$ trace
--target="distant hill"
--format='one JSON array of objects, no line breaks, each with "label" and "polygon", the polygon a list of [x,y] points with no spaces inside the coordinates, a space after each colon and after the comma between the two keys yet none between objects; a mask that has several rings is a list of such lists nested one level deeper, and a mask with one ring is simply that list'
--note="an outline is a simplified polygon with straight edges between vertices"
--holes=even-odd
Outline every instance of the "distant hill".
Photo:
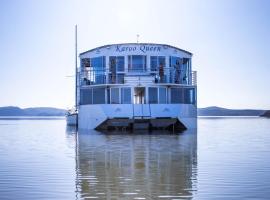
[{"label": "distant hill", "polygon": [[229,109],[218,107],[212,106],[214,107],[198,108],[198,116],[258,116],[262,115],[265,111],[266,110],[262,110],[244,109]]},{"label": "distant hill", "polygon": [[266,117],[270,118],[270,110],[265,111],[262,115],[259,116],[263,117]]},{"label": "distant hill", "polygon": [[10,106],[6,107],[0,107],[0,116],[64,116],[67,110],[55,108],[49,107],[39,107],[22,109],[18,107]]},{"label": "distant hill", "polygon": [[[0,107],[0,116],[64,116],[67,110],[55,108],[49,107],[39,107],[22,109],[18,107],[10,106],[6,107]],[[212,106],[214,107],[198,108],[198,116],[263,116],[270,117],[270,111],[261,110],[243,109],[229,109],[218,107]]]}]

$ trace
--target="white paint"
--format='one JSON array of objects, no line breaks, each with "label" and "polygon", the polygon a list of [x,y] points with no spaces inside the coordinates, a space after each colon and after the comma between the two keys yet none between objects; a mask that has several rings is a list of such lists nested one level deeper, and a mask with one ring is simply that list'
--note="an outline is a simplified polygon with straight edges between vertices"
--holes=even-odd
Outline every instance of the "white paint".
[{"label": "white paint", "polygon": [[[170,117],[177,118],[188,128],[197,128],[197,110],[195,105],[189,104],[150,104],[151,112],[149,112],[149,104],[97,104],[93,105],[81,105],[79,112],[79,128],[84,129],[94,129],[107,119],[116,118],[128,118],[133,119],[133,108],[134,106],[134,111],[138,110],[138,115],[143,115],[148,116],[151,114],[151,118],[162,117]],[[144,113],[141,112],[141,106],[143,106]]]}]

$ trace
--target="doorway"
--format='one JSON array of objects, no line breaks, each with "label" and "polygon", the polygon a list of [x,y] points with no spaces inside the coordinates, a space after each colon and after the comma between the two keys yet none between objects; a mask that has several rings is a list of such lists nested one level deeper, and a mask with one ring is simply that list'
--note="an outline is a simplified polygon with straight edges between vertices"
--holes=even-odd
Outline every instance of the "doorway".
[{"label": "doorway", "polygon": [[145,88],[143,87],[135,87],[134,90],[134,104],[145,104],[146,99],[145,98]]}]

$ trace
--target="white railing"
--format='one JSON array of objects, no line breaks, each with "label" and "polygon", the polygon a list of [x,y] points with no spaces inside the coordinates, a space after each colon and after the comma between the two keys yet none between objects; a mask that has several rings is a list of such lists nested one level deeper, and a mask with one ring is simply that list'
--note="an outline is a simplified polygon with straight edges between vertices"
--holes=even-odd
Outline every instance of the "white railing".
[{"label": "white railing", "polygon": [[123,72],[113,73],[108,70],[86,70],[79,72],[79,79],[81,83],[81,85],[86,85],[107,84],[122,84],[128,82],[140,82],[140,80],[136,80],[141,78],[144,83],[147,79],[147,82],[156,83],[166,83],[185,84],[189,85],[190,84],[196,86],[197,84],[197,71],[191,71],[193,72],[189,75],[189,79],[186,77],[188,76],[182,77],[182,72],[180,71],[176,71],[173,69],[168,68],[167,70],[165,67],[164,73],[163,71],[162,76],[159,71],[145,71],[149,73],[149,77],[147,78],[144,76],[133,76],[129,76],[129,72]]},{"label": "white railing", "polygon": [[197,85],[197,71],[192,71],[191,78],[191,84],[193,85]]}]

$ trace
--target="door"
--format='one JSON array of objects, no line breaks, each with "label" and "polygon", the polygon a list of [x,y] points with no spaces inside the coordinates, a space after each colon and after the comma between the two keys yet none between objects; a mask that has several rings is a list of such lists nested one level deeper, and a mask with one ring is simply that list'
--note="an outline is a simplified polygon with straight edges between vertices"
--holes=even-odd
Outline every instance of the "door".
[{"label": "door", "polygon": [[151,116],[150,115],[150,110],[149,105],[146,105],[146,98],[145,91],[145,87],[135,87],[134,90],[133,106],[134,110],[134,117],[142,118]]}]

